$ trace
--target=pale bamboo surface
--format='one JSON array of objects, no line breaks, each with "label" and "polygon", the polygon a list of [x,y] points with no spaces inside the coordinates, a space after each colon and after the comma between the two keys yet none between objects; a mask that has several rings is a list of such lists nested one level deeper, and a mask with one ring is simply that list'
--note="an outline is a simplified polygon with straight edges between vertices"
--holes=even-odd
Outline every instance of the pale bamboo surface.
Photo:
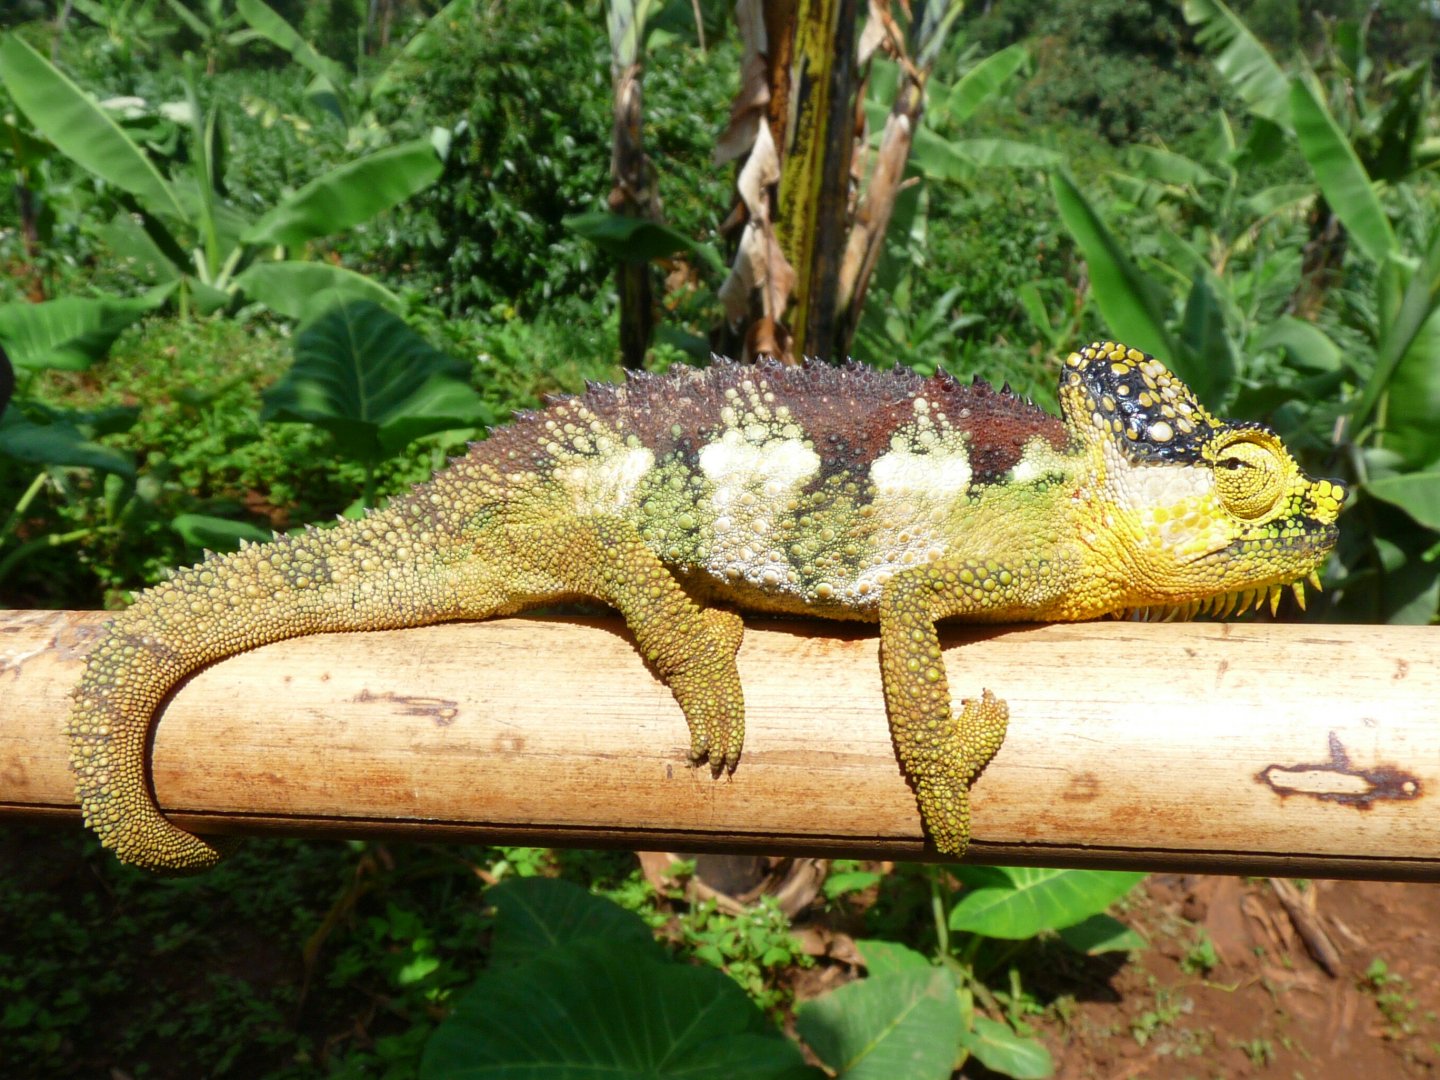
[{"label": "pale bamboo surface", "polygon": [[[897,766],[885,718],[873,627],[751,618],[739,661],[749,709],[746,749],[738,771],[718,780],[686,763],[687,731],[677,707],[615,619],[520,618],[391,632],[317,636],[272,645],[213,666],[182,685],[163,712],[154,740],[153,777],[161,805],[183,826],[201,831],[408,836],[526,843],[921,859],[927,856],[914,799]],[[1440,880],[1440,629],[1197,622],[1157,626],[1112,622],[992,629],[955,628],[946,636],[946,661],[956,699],[990,688],[1010,703],[1012,718],[1007,742],[975,788],[973,862]],[[62,731],[71,689],[105,616],[96,613],[0,611],[0,815],[78,820]]]}]

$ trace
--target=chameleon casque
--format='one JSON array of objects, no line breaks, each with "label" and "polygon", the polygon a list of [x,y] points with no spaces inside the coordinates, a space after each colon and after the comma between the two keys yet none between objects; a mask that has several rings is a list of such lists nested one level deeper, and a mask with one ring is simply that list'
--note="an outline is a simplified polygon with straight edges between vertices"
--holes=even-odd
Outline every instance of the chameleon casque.
[{"label": "chameleon casque", "polygon": [[743,624],[730,608],[879,622],[884,690],[895,746],[934,846],[959,856],[969,841],[968,786],[1002,745],[1008,708],[988,690],[953,713],[935,621],[1069,621],[1121,615],[1185,618],[1277,601],[1286,585],[1300,598],[1335,542],[1345,490],[1334,481],[1309,479],[1269,428],[1214,418],[1158,359],[1109,341],[1070,355],[1061,370],[1059,419],[1006,389],[859,367],[716,364],[600,386],[517,417],[431,479],[366,517],[213,556],[144,592],[108,625],[81,678],[67,732],[85,821],[121,859],[159,870],[194,870],[215,863],[226,846],[179,830],[159,810],[148,782],[147,746],[156,708],[179,680],[211,662],[272,641],[312,633],[396,628],[509,614],[536,605],[584,597],[619,609],[644,655],[675,695],[691,728],[691,759],[718,774],[737,765],[743,740],[742,692],[735,661]]}]

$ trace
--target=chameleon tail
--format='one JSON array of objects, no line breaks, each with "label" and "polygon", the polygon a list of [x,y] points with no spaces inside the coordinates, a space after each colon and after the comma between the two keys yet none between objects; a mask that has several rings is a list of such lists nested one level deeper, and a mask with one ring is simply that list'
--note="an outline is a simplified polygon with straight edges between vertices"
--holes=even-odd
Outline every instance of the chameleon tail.
[{"label": "chameleon tail", "polygon": [[151,869],[190,873],[211,866],[227,853],[228,845],[186,833],[164,817],[156,802],[145,765],[156,710],[178,681],[212,662],[274,641],[314,633],[418,626],[461,616],[447,568],[474,556],[416,534],[416,523],[388,510],[327,530],[313,530],[207,560],[138,595],[133,605],[109,623],[80,680],[67,728],[78,795],[86,823],[120,859]]}]

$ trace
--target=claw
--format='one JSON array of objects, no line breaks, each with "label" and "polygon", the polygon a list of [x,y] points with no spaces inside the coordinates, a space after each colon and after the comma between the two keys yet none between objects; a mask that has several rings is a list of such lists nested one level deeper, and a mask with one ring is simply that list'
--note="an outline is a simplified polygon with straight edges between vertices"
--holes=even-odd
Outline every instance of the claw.
[{"label": "claw", "polygon": [[1309,574],[1306,580],[1317,592],[1322,591],[1322,586],[1320,578],[1317,571],[1312,569]]},{"label": "claw", "polygon": [[1272,617],[1278,614],[1278,610],[1281,598],[1282,590],[1279,585],[1274,585],[1269,588],[1268,598],[1270,610]]},{"label": "claw", "polygon": [[1301,611],[1306,610],[1306,599],[1304,589],[1304,582],[1298,581],[1292,583],[1291,588],[1296,602]]}]

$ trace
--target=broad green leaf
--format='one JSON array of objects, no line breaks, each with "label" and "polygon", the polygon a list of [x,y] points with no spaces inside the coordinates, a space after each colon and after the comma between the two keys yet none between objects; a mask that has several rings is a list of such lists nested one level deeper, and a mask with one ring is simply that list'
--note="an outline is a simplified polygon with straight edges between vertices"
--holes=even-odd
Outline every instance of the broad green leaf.
[{"label": "broad green leaf", "polygon": [[456,1000],[454,1011],[436,1030],[426,1046],[419,1070],[420,1080],[511,1080],[520,1076],[557,1080],[608,1077],[648,1080],[726,1080],[739,1076],[759,1080],[796,1080],[817,1075],[805,1067],[800,1054],[727,975],[707,966],[690,966],[657,957],[654,943],[611,942],[591,939],[547,951],[518,966],[492,967]]},{"label": "broad green leaf", "polygon": [[1062,171],[1054,174],[1051,184],[1062,219],[1086,259],[1094,298],[1115,340],[1158,356],[1167,363],[1175,362],[1177,350],[1165,327],[1158,300],[1154,296],[1151,284],[1134,264],[1069,176]]},{"label": "broad green leaf", "polygon": [[934,967],[928,957],[903,945],[880,939],[863,939],[855,942],[870,977],[920,970],[929,970]]},{"label": "broad green leaf", "polygon": [[1134,171],[1147,179],[1168,185],[1201,187],[1221,185],[1222,181],[1212,172],[1188,157],[1157,147],[1142,145],[1128,147],[1127,156]]},{"label": "broad green leaf", "polygon": [[15,34],[0,36],[0,77],[19,110],[54,146],[90,173],[142,200],[153,212],[183,217],[184,213],[172,189],[150,159],[94,99]]},{"label": "broad green leaf", "polygon": [[1193,26],[1199,26],[1196,41],[1211,54],[1217,71],[1229,81],[1251,112],[1266,119],[1288,131],[1291,125],[1288,78],[1265,47],[1231,9],[1220,0],[1185,0],[1183,7],[1184,19]]},{"label": "broad green leaf", "polygon": [[796,1007],[796,1031],[824,1065],[846,1080],[892,1080],[901,1076],[911,1080],[947,1080],[951,1075],[964,1028],[953,976],[946,969],[927,966],[924,970],[907,970],[858,980]]},{"label": "broad green leaf", "polygon": [[962,1043],[988,1070],[1020,1080],[1044,1080],[1055,1072],[1053,1061],[1045,1047],[1037,1039],[1018,1036],[1006,1024],[981,1016],[975,1016],[974,1030],[963,1034]]},{"label": "broad green leaf", "polygon": [[108,222],[95,227],[95,233],[138,279],[150,282],[160,282],[177,280],[183,269],[163,250],[143,224],[127,211],[121,210]]},{"label": "broad green leaf", "polygon": [[1342,358],[1340,349],[1326,334],[1313,324],[1284,314],[1270,324],[1255,340],[1254,346],[1257,351],[1283,347],[1293,364],[1315,371],[1329,372],[1340,370]]},{"label": "broad green leaf", "polygon": [[21,403],[17,401],[0,413],[0,455],[37,465],[91,468],[132,479],[136,472],[134,463],[129,455],[95,442],[60,410],[36,420],[22,412]]},{"label": "broad green leaf", "polygon": [[1057,930],[1080,922],[1103,911],[1145,877],[1143,873],[1027,868],[1001,868],[1008,880],[1007,886],[988,885],[965,891],[950,912],[950,928],[1003,939],[1018,940],[1028,938],[1045,929]]},{"label": "broad green leaf", "polygon": [[1085,955],[1098,955],[1106,952],[1143,950],[1146,946],[1145,940],[1137,932],[1111,916],[1102,913],[1090,917],[1075,925],[1063,928],[1058,932],[1061,939],[1074,950]]},{"label": "broad green leaf", "polygon": [[1357,247],[1371,260],[1381,264],[1396,248],[1396,239],[1372,182],[1349,140],[1331,115],[1318,86],[1298,76],[1291,84],[1291,105],[1297,141],[1327,202],[1343,224]]},{"label": "broad green leaf", "polygon": [[649,220],[606,212],[588,212],[564,217],[563,223],[565,227],[593,243],[607,254],[624,261],[647,261],[685,251],[695,254],[715,272],[723,274],[727,267],[713,246],[697,241],[670,227]]},{"label": "broad green leaf", "polygon": [[[1387,427],[1394,426],[1403,441],[1411,444],[1409,450],[1425,444],[1426,429],[1433,429],[1433,414],[1427,417],[1423,409],[1436,392],[1435,343],[1440,331],[1435,321],[1440,305],[1440,228],[1435,229],[1422,261],[1405,282],[1397,260],[1381,266],[1381,326],[1375,367],[1351,413],[1352,428],[1357,430],[1367,421],[1381,397],[1395,382],[1420,398],[1410,402],[1392,395],[1392,407],[1400,409],[1399,416],[1387,416]],[[1428,457],[1410,458],[1412,464],[1428,463]],[[1417,421],[1423,428],[1418,432],[1411,430]],[[1398,305],[1392,298],[1398,293]]]},{"label": "broad green leaf", "polygon": [[1314,186],[1307,183],[1281,184],[1266,188],[1243,200],[1241,205],[1246,213],[1255,217],[1264,217],[1309,204],[1314,198]]},{"label": "broad green leaf", "polygon": [[1427,528],[1440,532],[1440,470],[1397,475],[1368,481],[1365,485],[1366,491],[1374,497],[1398,507]]},{"label": "broad green leaf", "polygon": [[443,165],[429,139],[418,139],[348,162],[306,184],[267,213],[242,235],[245,243],[290,245],[338,232],[369,220],[432,184],[442,174]]},{"label": "broad green leaf", "polygon": [[467,367],[430,346],[398,317],[369,301],[349,301],[319,317],[300,331],[294,344],[295,362],[283,378],[263,394],[262,420],[310,422],[334,434],[342,453],[372,464],[420,436],[442,430],[477,426],[490,419],[487,408],[466,381]]},{"label": "broad green leaf", "polygon": [[992,98],[1011,78],[1027,64],[1029,55],[1024,45],[1016,43],[987,57],[972,68],[959,80],[946,98],[942,110],[947,120],[957,126],[965,123],[981,105]]},{"label": "broad green leaf", "polygon": [[331,83],[338,91],[346,85],[348,78],[346,71],[340,64],[321,55],[277,12],[261,0],[236,0],[236,10],[254,30],[283,50],[314,75]]},{"label": "broad green leaf", "polygon": [[1049,169],[1058,168],[1064,161],[1063,155],[1056,151],[1030,143],[998,138],[947,139],[928,128],[922,127],[915,132],[910,161],[927,177],[937,180],[963,180],[972,177],[977,169],[995,167]]},{"label": "broad green leaf", "polygon": [[241,540],[264,542],[272,540],[272,533],[251,523],[202,514],[181,514],[171,519],[171,526],[189,546],[216,551],[232,551],[237,549]]},{"label": "broad green leaf", "polygon": [[1181,325],[1181,340],[1185,348],[1172,365],[1200,399],[1218,407],[1233,386],[1236,370],[1235,358],[1219,304],[1205,275],[1198,275],[1193,279]]},{"label": "broad green leaf", "polygon": [[0,341],[16,368],[29,369],[83,370],[105,355],[121,332],[145,314],[163,304],[173,290],[173,285],[163,285],[132,299],[67,297],[38,303],[14,302],[0,306]]},{"label": "broad green leaf", "polygon": [[403,310],[403,301],[382,284],[351,270],[325,262],[277,261],[255,263],[236,277],[236,283],[247,296],[262,303],[279,314],[305,322],[320,314],[326,309],[352,299],[369,300],[397,314]]},{"label": "broad green leaf", "polygon": [[1038,287],[1033,281],[1026,281],[1017,288],[1017,295],[1023,309],[1037,331],[1049,342],[1055,332]]},{"label": "broad green leaf", "polygon": [[1440,302],[1436,302],[1395,369],[1388,387],[1383,446],[1400,454],[1408,466],[1420,467],[1440,460]]},{"label": "broad green leaf", "polygon": [[495,932],[491,955],[492,969],[526,963],[552,949],[563,949],[585,941],[604,941],[632,946],[642,953],[648,945],[657,960],[665,955],[640,917],[565,880],[536,877],[514,878],[491,887],[486,894],[487,901],[496,907]]}]

